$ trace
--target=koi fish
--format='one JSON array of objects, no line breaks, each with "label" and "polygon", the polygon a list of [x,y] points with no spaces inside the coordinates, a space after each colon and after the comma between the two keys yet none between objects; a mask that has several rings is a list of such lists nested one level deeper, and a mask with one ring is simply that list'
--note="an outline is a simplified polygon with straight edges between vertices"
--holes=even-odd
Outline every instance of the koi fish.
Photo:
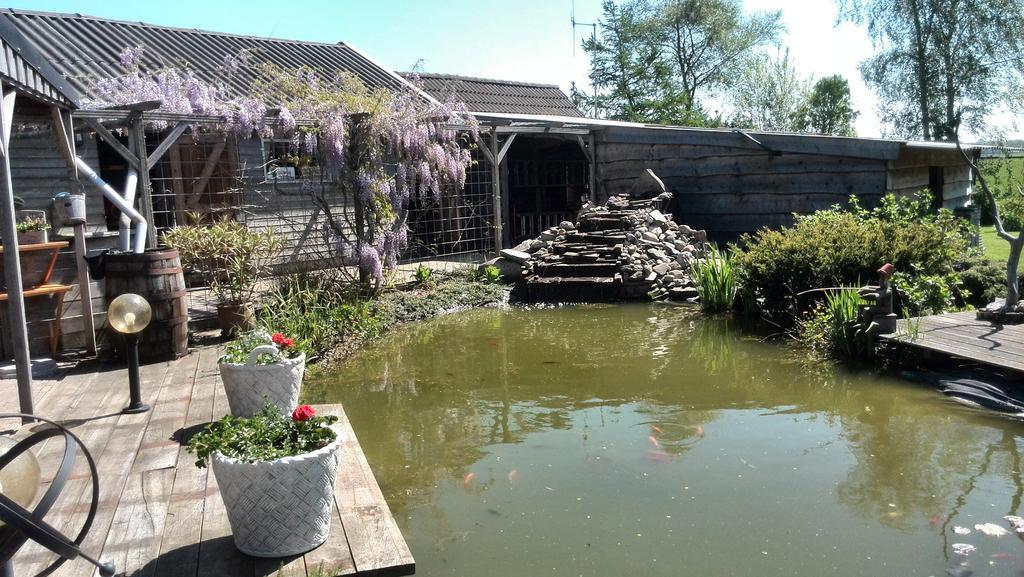
[{"label": "koi fish", "polygon": [[660,447],[660,443],[658,441],[654,436],[649,436],[648,439],[652,446],[656,447]]},{"label": "koi fish", "polygon": [[471,485],[476,475],[472,472],[468,472],[464,477],[463,483],[465,488],[469,488]]},{"label": "koi fish", "polygon": [[936,515],[929,518],[929,524],[932,526],[936,526],[940,524],[941,520],[941,518],[937,515]]},{"label": "koi fish", "polygon": [[702,425],[698,424],[696,428],[696,432],[697,436],[703,438],[705,434],[704,429]]},{"label": "koi fish", "polygon": [[509,483],[515,483],[518,477],[518,472],[515,468],[508,472],[507,478]]},{"label": "koi fish", "polygon": [[647,452],[647,456],[650,461],[656,463],[663,463],[668,461],[670,457],[667,453],[661,450],[651,450]]},{"label": "koi fish", "polygon": [[648,425],[650,426],[651,431],[659,435],[663,434],[663,430],[659,427],[656,425],[652,424]]}]

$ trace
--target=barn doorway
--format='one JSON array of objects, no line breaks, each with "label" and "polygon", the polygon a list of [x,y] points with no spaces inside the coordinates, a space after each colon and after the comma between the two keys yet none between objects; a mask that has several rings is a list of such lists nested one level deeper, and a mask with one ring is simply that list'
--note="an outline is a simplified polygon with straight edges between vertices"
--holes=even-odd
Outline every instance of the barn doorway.
[{"label": "barn doorway", "polygon": [[566,220],[574,221],[579,210],[590,195],[589,163],[576,140],[551,137],[532,137],[521,135],[513,143],[506,157],[508,185],[508,220],[512,245],[537,236],[544,230]]}]

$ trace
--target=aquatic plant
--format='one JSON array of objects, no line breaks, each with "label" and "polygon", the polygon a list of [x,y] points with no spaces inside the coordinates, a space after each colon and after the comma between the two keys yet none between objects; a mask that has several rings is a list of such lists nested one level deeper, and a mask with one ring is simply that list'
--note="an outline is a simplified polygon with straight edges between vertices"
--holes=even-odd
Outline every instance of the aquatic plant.
[{"label": "aquatic plant", "polygon": [[817,305],[806,317],[799,321],[796,333],[799,342],[805,346],[820,353],[856,358],[870,357],[874,350],[874,338],[876,331],[874,326],[861,326],[858,322],[859,306],[867,303],[859,296],[856,287],[840,287],[826,293],[825,300]]},{"label": "aquatic plant", "polygon": [[719,252],[715,247],[708,247],[705,258],[694,260],[690,266],[690,275],[697,287],[701,306],[704,311],[710,313],[716,313],[723,312],[731,308],[738,289],[737,280],[730,255],[726,252]]}]

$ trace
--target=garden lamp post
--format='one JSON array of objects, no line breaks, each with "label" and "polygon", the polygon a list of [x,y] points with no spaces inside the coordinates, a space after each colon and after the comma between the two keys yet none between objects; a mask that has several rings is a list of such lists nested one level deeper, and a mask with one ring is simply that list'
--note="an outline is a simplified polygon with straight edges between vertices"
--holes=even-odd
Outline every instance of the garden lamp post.
[{"label": "garden lamp post", "polygon": [[152,311],[149,303],[141,296],[131,293],[125,293],[114,299],[109,306],[107,314],[109,323],[114,330],[125,335],[127,347],[129,383],[130,387],[130,402],[122,413],[139,413],[147,411],[151,408],[142,402],[140,387],[138,345],[139,334],[147,327],[151,319]]}]

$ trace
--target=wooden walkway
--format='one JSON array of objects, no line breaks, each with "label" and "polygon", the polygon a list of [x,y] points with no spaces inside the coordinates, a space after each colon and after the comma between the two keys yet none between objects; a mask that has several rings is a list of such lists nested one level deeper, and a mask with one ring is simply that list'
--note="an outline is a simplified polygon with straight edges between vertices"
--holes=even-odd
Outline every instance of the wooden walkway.
[{"label": "wooden walkway", "polygon": [[899,321],[897,333],[884,336],[888,340],[911,346],[1000,368],[1024,373],[1024,325],[1002,325],[983,320],[977,320],[973,311],[923,317]]},{"label": "wooden walkway", "polygon": [[[239,553],[232,543],[229,524],[214,476],[209,468],[198,469],[182,444],[189,435],[228,411],[216,365],[219,348],[202,348],[177,361],[142,366],[143,400],[154,407],[147,413],[128,415],[119,412],[128,402],[127,371],[93,363],[81,365],[54,379],[36,382],[36,413],[67,425],[82,439],[97,461],[100,477],[100,506],[94,525],[81,548],[99,559],[116,563],[118,575],[222,577],[376,575],[409,575],[415,572],[414,560],[392,516],[340,404],[317,407],[320,414],[337,414],[344,439],[330,534],[328,542],[305,555],[278,560],[256,559]],[[80,458],[60,498],[45,519],[68,535],[76,533],[87,515],[90,484],[84,459]],[[15,555],[15,576],[34,575],[54,559],[54,555],[31,543]],[[51,476],[62,453],[62,441],[51,440],[36,452],[44,468]],[[12,380],[0,381],[0,412],[17,412],[16,383]],[[55,575],[85,577],[94,574],[94,567],[83,560],[67,561]],[[17,420],[0,421],[0,431],[18,427]]]}]

